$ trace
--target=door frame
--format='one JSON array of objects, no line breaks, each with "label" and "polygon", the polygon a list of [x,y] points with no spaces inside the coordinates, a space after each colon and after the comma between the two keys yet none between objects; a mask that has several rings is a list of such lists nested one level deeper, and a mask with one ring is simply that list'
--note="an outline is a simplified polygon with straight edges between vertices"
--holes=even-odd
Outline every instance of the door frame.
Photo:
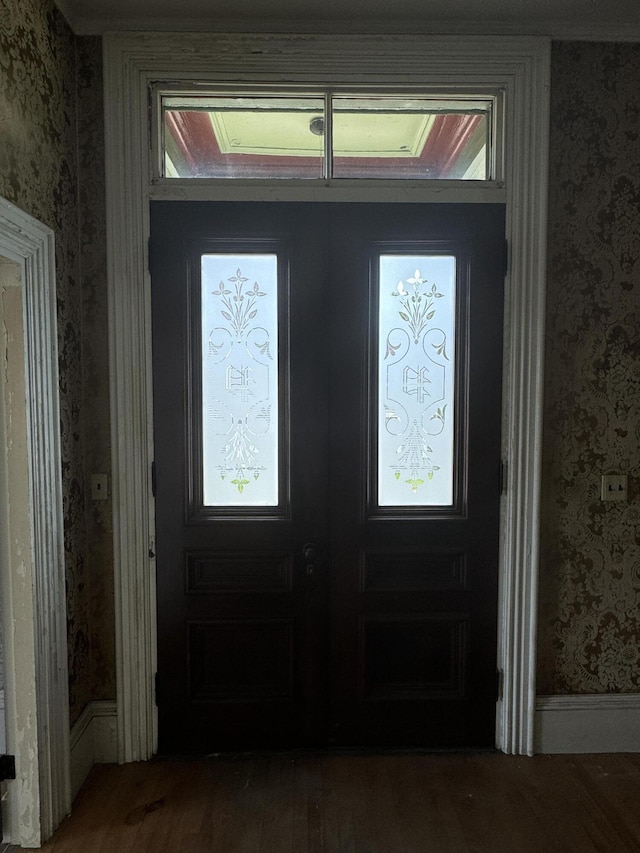
[{"label": "door frame", "polygon": [[56,304],[55,251],[53,231],[6,200],[0,198],[0,262],[8,265],[7,314],[0,305],[3,391],[0,401],[0,441],[5,451],[0,455],[0,544],[2,625],[4,630],[5,699],[7,751],[16,758],[16,780],[7,783],[7,800],[3,804],[5,838],[22,847],[36,847],[49,838],[71,807],[69,710],[66,602],[63,524]]},{"label": "door frame", "polygon": [[[157,747],[157,718],[153,689],[156,666],[156,609],[154,527],[151,464],[153,459],[150,282],[148,271],[149,203],[151,199],[323,201],[505,202],[510,262],[505,285],[502,455],[507,468],[501,509],[498,650],[497,664],[501,685],[496,714],[496,746],[506,753],[533,754],[534,731],[545,295],[550,38],[504,37],[181,33],[128,33],[104,36],[110,370],[116,624],[116,658],[119,762],[150,759]],[[430,92],[443,85],[504,91],[504,181],[481,187],[389,187],[366,181],[353,188],[291,186],[282,181],[260,186],[239,185],[232,181],[223,187],[194,182],[154,182],[149,87],[156,82],[180,80],[243,84],[378,85],[420,85]]]}]

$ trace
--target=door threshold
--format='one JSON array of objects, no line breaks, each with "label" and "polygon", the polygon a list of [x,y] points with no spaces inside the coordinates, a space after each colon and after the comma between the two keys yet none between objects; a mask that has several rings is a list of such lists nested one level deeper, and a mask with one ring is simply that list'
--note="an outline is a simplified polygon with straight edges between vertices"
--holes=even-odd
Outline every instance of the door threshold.
[{"label": "door threshold", "polygon": [[323,747],[301,747],[288,749],[284,748],[224,751],[202,754],[158,754],[153,757],[153,761],[199,761],[212,760],[235,761],[254,759],[266,759],[278,757],[286,757],[292,760],[314,757],[348,756],[361,757],[376,755],[409,755],[413,756],[428,755],[486,755],[500,752],[496,747],[455,747],[447,748],[417,747],[351,746],[325,746]]}]

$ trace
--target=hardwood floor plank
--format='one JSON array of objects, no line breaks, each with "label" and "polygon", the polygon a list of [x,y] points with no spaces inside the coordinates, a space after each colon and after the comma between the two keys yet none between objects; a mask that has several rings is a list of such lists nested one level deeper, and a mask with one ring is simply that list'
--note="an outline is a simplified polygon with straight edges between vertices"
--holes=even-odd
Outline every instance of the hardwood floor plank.
[{"label": "hardwood floor plank", "polygon": [[163,789],[163,768],[155,768],[153,773],[146,772],[142,764],[133,764],[130,771],[122,776],[125,781],[117,796],[112,814],[114,818],[110,831],[105,834],[100,845],[93,848],[96,853],[109,853],[114,850],[129,853],[141,849],[137,839],[143,823],[149,815],[159,812]]},{"label": "hardwood floor plank", "polygon": [[[292,834],[293,766],[294,759],[272,758],[268,763],[260,798],[262,814],[260,833],[259,853],[267,853],[272,850],[279,849],[284,853],[293,853],[292,846]],[[284,809],[279,806],[285,801],[289,806]]]},{"label": "hardwood floor plank", "polygon": [[[157,770],[160,776],[156,802],[162,806],[147,813],[140,827],[136,842],[140,850],[154,850],[160,853],[180,849],[177,845],[186,843],[185,836],[199,826],[206,803],[207,785],[202,783],[202,778],[206,772],[206,765],[201,762],[189,762],[169,761],[163,763]],[[189,849],[195,848],[196,844],[189,842]],[[168,819],[166,814],[173,815],[173,819]]]},{"label": "hardwood floor plank", "polygon": [[[323,853],[324,849],[323,832],[323,821],[322,817],[323,809],[322,766],[324,761],[320,758],[314,758],[309,762],[301,762],[299,766],[300,776],[304,775],[307,793],[307,853]],[[301,850],[305,850],[304,846]]]},{"label": "hardwood floor plank", "polygon": [[[314,773],[314,761],[310,759],[307,767],[305,762],[296,757],[292,762],[291,771],[291,792],[290,796],[291,830],[291,848],[292,853],[302,850],[312,849],[310,845],[309,830],[309,816],[310,802],[313,795],[311,784],[311,780]],[[317,848],[313,848],[315,853],[317,853]]]},{"label": "hardwood floor plank", "polygon": [[[466,842],[462,825],[453,804],[446,773],[446,764],[443,756],[434,756],[434,760],[428,764],[423,761],[423,756],[418,756],[413,759],[412,767],[415,779],[410,802],[405,808],[406,818],[414,824],[413,832],[416,834],[415,849],[431,849],[436,853],[467,853],[468,848]],[[408,796],[400,777],[398,781],[398,796]],[[420,844],[424,841],[431,846],[421,848]],[[400,774],[404,765],[400,764]]]},{"label": "hardwood floor plank", "polygon": [[638,817],[638,808],[640,804],[636,789],[635,804],[618,785],[612,785],[612,779],[620,762],[612,756],[607,763],[608,770],[604,770],[601,763],[588,758],[578,757],[572,763],[575,774],[590,801],[590,811],[595,816],[599,816],[601,824],[606,827],[607,839],[616,838],[620,853],[634,853],[639,849],[638,838],[638,831],[640,824]]},{"label": "hardwood floor plank", "polygon": [[[566,848],[559,835],[558,825],[550,819],[546,800],[554,793],[546,778],[542,784],[539,783],[540,771],[537,763],[538,757],[533,759],[509,755],[503,763],[497,756],[498,765],[495,772],[500,776],[501,795],[505,799],[505,805],[501,812],[501,820],[510,827],[511,837],[517,838],[518,850],[524,853],[538,853],[543,850],[547,853],[559,853]],[[539,796],[542,792],[542,802]]]},{"label": "hardwood floor plank", "polygon": [[[367,790],[369,805],[369,821],[357,827],[355,852],[360,853],[357,842],[361,838],[367,838],[367,825],[372,826],[371,852],[375,853],[397,849],[409,850],[407,839],[407,820],[399,820],[395,808],[394,790],[391,781],[390,770],[397,761],[397,756],[390,756],[388,761],[381,765],[375,756],[367,756],[365,760],[368,783]],[[411,766],[404,760],[404,763],[408,772]],[[409,773],[408,781],[410,785],[413,780]]]},{"label": "hardwood floor plank", "polygon": [[450,755],[293,753],[266,755],[224,756],[199,760],[155,760],[147,763],[94,768],[74,806],[73,814],[42,849],[51,853],[368,853],[640,853],[640,755],[624,755],[515,757],[498,754],[456,754]]},{"label": "hardwood floor plank", "polygon": [[592,774],[596,788],[596,795],[601,795],[607,800],[609,808],[615,810],[618,817],[627,823],[634,839],[640,838],[640,799],[637,792],[640,787],[640,755],[631,756],[627,755],[609,756],[609,760],[605,764],[601,761],[599,756],[587,756],[584,760],[584,769]]},{"label": "hardwood floor plank", "polygon": [[527,793],[529,803],[538,817],[542,842],[551,850],[581,850],[587,853],[598,851],[622,851],[613,835],[613,828],[593,806],[589,793],[575,771],[575,756],[536,756],[530,764],[525,761],[520,779],[521,790]]},{"label": "hardwood floor plank", "polygon": [[235,850],[239,853],[255,853],[259,850],[262,816],[259,799],[259,790],[266,775],[265,762],[248,757],[228,760],[215,760],[207,767],[208,791],[212,791],[211,802],[206,810],[205,821],[201,828],[201,837],[209,842],[210,850]]}]

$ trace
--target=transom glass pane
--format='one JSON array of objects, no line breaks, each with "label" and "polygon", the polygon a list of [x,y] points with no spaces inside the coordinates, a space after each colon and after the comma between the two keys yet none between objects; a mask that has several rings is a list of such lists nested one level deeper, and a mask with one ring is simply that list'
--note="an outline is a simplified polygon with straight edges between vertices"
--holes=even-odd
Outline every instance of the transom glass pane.
[{"label": "transom glass pane", "polygon": [[378,504],[385,507],[398,506],[428,507],[453,505],[454,496],[454,415],[456,258],[449,255],[413,255],[387,254],[379,257],[378,426]]},{"label": "transom glass pane", "polygon": [[332,99],[333,117],[333,176],[345,178],[377,178],[485,180],[489,177],[488,168],[490,103],[481,101],[471,102],[450,102],[420,98],[360,97],[336,97]]},{"label": "transom glass pane", "polygon": [[205,506],[228,507],[277,506],[279,501],[278,465],[279,414],[278,409],[278,347],[277,256],[273,254],[221,254],[202,254],[201,263],[203,477],[203,502]]},{"label": "transom glass pane", "polygon": [[245,178],[322,178],[324,174],[324,97],[197,97],[163,97],[164,149],[164,169],[166,177]]},{"label": "transom glass pane", "polygon": [[[163,176],[169,178],[299,178],[310,179],[335,178],[473,180],[484,181],[490,179],[492,99],[406,97],[386,95],[345,96],[320,93],[313,95],[277,95],[239,96],[207,94],[161,95]],[[331,114],[325,115],[325,102]]]}]

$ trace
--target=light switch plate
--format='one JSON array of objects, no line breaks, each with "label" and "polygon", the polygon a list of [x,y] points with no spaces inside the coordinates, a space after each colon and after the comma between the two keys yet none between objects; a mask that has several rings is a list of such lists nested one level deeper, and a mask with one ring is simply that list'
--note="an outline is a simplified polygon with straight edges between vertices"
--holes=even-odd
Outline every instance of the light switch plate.
[{"label": "light switch plate", "polygon": [[602,475],[601,482],[601,500],[606,501],[627,501],[627,483],[628,479],[627,475],[615,474]]}]

